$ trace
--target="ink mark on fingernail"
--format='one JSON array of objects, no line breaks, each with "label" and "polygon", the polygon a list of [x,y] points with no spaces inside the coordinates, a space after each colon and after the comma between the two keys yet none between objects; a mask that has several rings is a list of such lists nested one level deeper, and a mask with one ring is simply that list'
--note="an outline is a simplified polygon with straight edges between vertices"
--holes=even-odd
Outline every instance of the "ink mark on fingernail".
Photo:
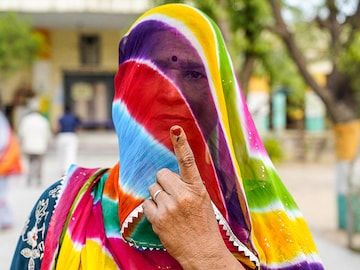
[{"label": "ink mark on fingernail", "polygon": [[172,131],[173,135],[178,136],[180,136],[181,132],[181,129],[178,127],[174,128]]},{"label": "ink mark on fingernail", "polygon": [[176,141],[178,142],[180,138],[180,136],[177,136]]}]

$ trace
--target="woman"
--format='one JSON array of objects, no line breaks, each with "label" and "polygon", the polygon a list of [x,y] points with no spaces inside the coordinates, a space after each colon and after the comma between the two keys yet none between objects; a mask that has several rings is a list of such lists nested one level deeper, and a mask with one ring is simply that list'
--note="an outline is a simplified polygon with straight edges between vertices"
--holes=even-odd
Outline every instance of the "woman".
[{"label": "woman", "polygon": [[113,103],[113,117],[119,143],[119,163],[111,169],[86,169],[72,166],[62,183],[57,183],[48,189],[40,199],[19,241],[11,269],[21,269],[22,265],[45,269],[231,269],[323,269],[309,230],[295,203],[281,182],[257,134],[235,76],[229,56],[219,30],[211,20],[201,12],[185,5],[171,4],[155,8],[147,12],[136,21],[121,41],[119,47],[119,68],[115,78],[115,95]]}]

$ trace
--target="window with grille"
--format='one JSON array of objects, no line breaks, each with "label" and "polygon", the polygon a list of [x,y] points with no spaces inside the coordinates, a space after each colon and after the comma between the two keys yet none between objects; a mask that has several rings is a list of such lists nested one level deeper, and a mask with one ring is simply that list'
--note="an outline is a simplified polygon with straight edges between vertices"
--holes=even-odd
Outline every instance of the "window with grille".
[{"label": "window with grille", "polygon": [[80,38],[80,54],[81,58],[80,60],[82,65],[91,66],[95,66],[100,64],[100,39],[98,35],[81,35]]}]

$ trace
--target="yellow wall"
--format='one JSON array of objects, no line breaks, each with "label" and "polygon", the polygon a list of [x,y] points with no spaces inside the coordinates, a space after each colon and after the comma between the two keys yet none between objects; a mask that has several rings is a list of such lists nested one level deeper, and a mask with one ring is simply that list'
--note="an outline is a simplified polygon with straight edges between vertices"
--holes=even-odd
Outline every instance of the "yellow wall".
[{"label": "yellow wall", "polygon": [[[47,53],[40,56],[39,60],[48,64],[50,71],[50,75],[48,89],[44,89],[39,93],[40,99],[47,101],[49,110],[48,114],[53,126],[62,111],[63,79],[63,71],[73,71],[108,72],[116,72],[118,64],[118,44],[124,31],[96,30],[45,30],[47,41]],[[99,34],[101,47],[100,58],[100,65],[97,67],[82,67],[80,64],[80,58],[78,42],[81,34]],[[16,89],[25,84],[31,86],[33,75],[31,68],[28,70],[21,71],[9,78],[0,90],[2,99],[5,105],[10,103]]]},{"label": "yellow wall", "polygon": [[[53,97],[51,117],[52,122],[54,122],[62,112],[62,106],[56,98],[60,91],[63,91],[63,71],[105,71],[116,72],[118,61],[118,44],[121,37],[121,31],[104,31],[100,32],[94,31],[58,30],[51,33],[51,46],[52,50],[51,54],[52,74],[52,97]],[[80,66],[80,56],[78,46],[79,36],[82,34],[98,34],[100,37],[101,50],[100,57],[100,64],[98,67],[86,68]]]},{"label": "yellow wall", "polygon": [[[86,29],[88,30],[51,30],[41,29],[46,41],[45,47],[46,53],[42,52],[38,61],[48,64],[49,68],[49,83],[46,89],[39,90],[33,89],[38,93],[39,97],[49,104],[49,110],[48,115],[53,125],[62,112],[63,78],[63,72],[68,71],[111,72],[115,73],[118,65],[118,46],[121,36],[124,31],[96,30]],[[79,38],[81,34],[97,34],[100,38],[100,45],[101,49],[100,56],[100,65],[96,67],[82,67],[80,63],[79,44]],[[0,89],[1,93],[1,97],[4,104],[10,104],[13,98],[14,92],[20,87],[24,85],[33,86],[33,70],[29,69],[20,71],[7,80]]]},{"label": "yellow wall", "polygon": [[[112,72],[116,73],[118,62],[118,45],[121,35],[121,31],[98,31],[56,30],[46,32],[48,45],[48,53],[40,56],[39,61],[47,63],[49,68],[49,83],[46,89],[34,89],[38,94],[40,98],[48,104],[48,115],[53,125],[62,112],[63,104],[62,105],[63,85],[63,71],[70,71]],[[79,43],[79,38],[81,34],[98,34],[100,37],[101,50],[100,55],[100,65],[96,67],[82,67],[80,63]],[[12,77],[7,83],[2,90],[2,96],[4,103],[10,103],[15,90],[23,84],[32,85],[32,71],[22,71]]]}]

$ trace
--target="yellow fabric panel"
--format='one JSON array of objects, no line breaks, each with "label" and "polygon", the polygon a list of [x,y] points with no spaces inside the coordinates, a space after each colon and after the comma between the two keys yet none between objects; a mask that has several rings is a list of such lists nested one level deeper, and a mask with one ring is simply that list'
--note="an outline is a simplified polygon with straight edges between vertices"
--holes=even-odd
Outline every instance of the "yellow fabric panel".
[{"label": "yellow fabric panel", "polygon": [[118,269],[115,263],[111,257],[103,251],[101,246],[95,241],[91,239],[86,240],[86,245],[83,249],[81,253],[81,266],[83,269],[92,270],[107,269],[105,270]]},{"label": "yellow fabric panel", "polygon": [[302,253],[306,255],[317,253],[317,249],[311,235],[308,227],[304,219],[300,217],[293,219],[288,218],[285,212],[281,211],[273,211],[266,213],[252,213],[253,235],[257,236],[255,243],[257,246],[261,261],[265,261],[269,264],[274,263],[284,263],[295,259],[298,255]]},{"label": "yellow fabric panel", "polygon": [[73,243],[77,243],[71,241],[68,234],[66,234],[63,240],[59,254],[56,266],[56,270],[77,270],[81,269],[92,270],[100,270],[105,269],[107,270],[118,269],[116,265],[111,256],[106,254],[99,243],[92,239],[87,239],[85,245],[78,244],[78,247],[74,246]]}]

